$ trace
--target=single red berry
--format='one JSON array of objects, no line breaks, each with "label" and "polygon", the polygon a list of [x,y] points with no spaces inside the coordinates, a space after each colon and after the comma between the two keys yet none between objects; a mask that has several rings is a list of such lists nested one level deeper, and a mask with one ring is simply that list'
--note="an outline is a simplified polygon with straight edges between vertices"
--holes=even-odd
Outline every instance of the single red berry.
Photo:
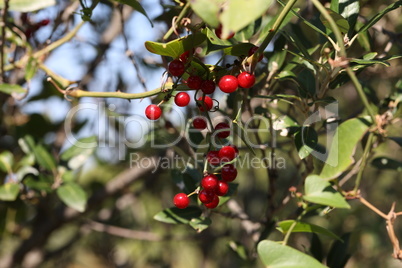
[{"label": "single red berry", "polygon": [[[249,57],[253,55],[258,49],[259,47],[257,46],[253,46],[255,47],[251,47],[248,54]],[[263,58],[263,54],[261,54],[258,60],[259,63]]]},{"label": "single red berry", "polygon": [[238,146],[232,145],[228,145],[231,147],[235,150],[236,154],[237,157],[239,155],[239,151],[237,147]]},{"label": "single red berry", "polygon": [[201,85],[203,81],[201,77],[197,76],[190,76],[187,80],[187,86],[192,89],[195,89],[196,90],[201,88]]},{"label": "single red berry", "polygon": [[230,33],[227,37],[223,39],[222,36],[222,26],[221,23],[218,27],[218,28],[215,29],[215,33],[218,38],[221,39],[225,40],[230,39],[234,37],[235,33],[231,32]]},{"label": "single red berry", "polygon": [[169,63],[168,69],[170,74],[178,77],[184,74],[185,70],[185,66],[183,62],[177,59],[175,59]]},{"label": "single red berry", "polygon": [[227,123],[221,122],[222,123],[218,123],[215,127],[215,131],[217,131],[217,133],[216,135],[220,138],[227,138],[230,134],[230,127]]},{"label": "single red berry", "polygon": [[204,189],[200,191],[198,195],[199,199],[202,203],[209,203],[213,201],[215,195],[216,194],[210,191],[208,191]]},{"label": "single red berry", "polygon": [[193,124],[194,128],[199,129],[197,130],[202,130],[206,128],[207,127],[207,123],[203,117],[197,117],[193,119]]},{"label": "single red berry", "polygon": [[207,191],[211,191],[209,192],[215,193],[218,189],[219,185],[219,181],[217,177],[215,175],[211,174],[210,174],[206,176],[201,180],[201,186]]},{"label": "single red berry", "polygon": [[220,164],[219,151],[209,151],[207,154],[206,158],[208,162],[212,165],[216,165],[215,166]]},{"label": "single red berry", "polygon": [[241,72],[237,77],[238,83],[240,87],[245,88],[251,88],[255,83],[255,77],[254,75],[247,72]]},{"label": "single red berry", "polygon": [[227,194],[228,193],[229,187],[228,183],[224,181],[219,181],[218,190],[216,193],[218,196],[223,196]]},{"label": "single red berry", "polygon": [[221,176],[222,180],[227,181],[225,182],[230,182],[234,180],[237,176],[237,169],[233,166],[235,165],[229,164],[227,164],[223,166],[221,170]]},{"label": "single red berry", "polygon": [[41,20],[38,24],[42,26],[45,26],[49,24],[50,22],[50,20],[48,19],[43,19],[45,20]]},{"label": "single red berry", "polygon": [[177,208],[182,209],[187,208],[190,202],[190,201],[189,197],[184,193],[179,193],[174,196],[173,201],[174,204]]},{"label": "single red berry", "polygon": [[145,110],[145,114],[147,118],[151,120],[155,120],[159,119],[162,113],[162,111],[160,107],[154,104],[152,104],[148,106],[147,107]]},{"label": "single red berry", "polygon": [[190,101],[190,97],[188,93],[184,92],[181,92],[176,95],[174,100],[176,105],[180,107],[183,107],[188,105]]},{"label": "single red berry", "polygon": [[232,160],[236,157],[236,153],[233,147],[229,146],[223,146],[219,151],[219,158],[220,158],[222,162],[228,162]]},{"label": "single red berry", "polygon": [[203,93],[208,94],[212,94],[215,90],[215,86],[216,86],[214,82],[211,80],[205,80],[201,83],[200,88],[201,89]]},{"label": "single red berry", "polygon": [[211,110],[213,106],[213,102],[211,98],[209,96],[205,96],[205,98],[201,97],[198,98],[199,103],[198,104],[200,111],[202,111],[202,112]]},{"label": "single red berry", "polygon": [[214,195],[214,197],[212,201],[208,203],[203,204],[208,208],[212,209],[217,207],[219,203],[219,197],[216,195]]},{"label": "single red berry", "polygon": [[236,77],[232,75],[224,75],[219,81],[218,86],[221,90],[222,91],[226,93],[231,93],[237,90],[238,86],[238,81]]},{"label": "single red berry", "polygon": [[[179,58],[183,63],[187,63],[188,60],[190,56],[190,50],[189,50],[187,51],[186,51],[179,56]],[[191,51],[192,55],[193,54],[195,50],[194,47]]]}]

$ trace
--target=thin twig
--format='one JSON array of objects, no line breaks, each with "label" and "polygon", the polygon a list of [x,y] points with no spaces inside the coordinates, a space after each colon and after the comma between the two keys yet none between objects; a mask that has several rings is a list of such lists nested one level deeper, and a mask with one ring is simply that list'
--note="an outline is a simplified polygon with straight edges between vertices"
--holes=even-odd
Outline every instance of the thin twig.
[{"label": "thin twig", "polygon": [[383,218],[387,220],[388,218],[388,216],[382,212],[370,203],[367,200],[360,196],[359,199],[361,202],[362,203],[370,209],[376,213]]}]

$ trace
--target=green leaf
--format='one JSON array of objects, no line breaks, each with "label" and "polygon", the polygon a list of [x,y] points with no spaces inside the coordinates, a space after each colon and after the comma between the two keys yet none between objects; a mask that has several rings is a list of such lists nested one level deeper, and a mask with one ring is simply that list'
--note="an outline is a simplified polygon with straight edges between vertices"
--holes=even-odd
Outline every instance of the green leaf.
[{"label": "green leaf", "polygon": [[248,51],[249,53],[250,48],[254,47],[254,45],[250,43],[240,43],[226,48],[224,49],[224,53],[227,55],[237,56],[241,57],[242,56],[248,56]]},{"label": "green leaf", "polygon": [[373,166],[379,169],[390,169],[400,171],[402,171],[402,162],[391,159],[387,157],[378,157],[374,159],[373,160],[371,163]]},{"label": "green leaf", "polygon": [[350,62],[359,64],[360,65],[368,65],[381,64],[387,67],[391,66],[390,65],[387,61],[378,59],[351,59]]},{"label": "green leaf", "polygon": [[356,23],[360,10],[359,0],[339,0],[339,11],[334,11],[338,13],[347,20],[350,27],[350,30],[353,30],[356,24]]},{"label": "green leaf", "polygon": [[12,173],[12,168],[14,161],[14,157],[12,153],[8,151],[2,151],[4,152],[0,153],[0,169],[5,172],[8,173]]},{"label": "green leaf", "polygon": [[35,158],[39,165],[48,170],[52,171],[56,169],[56,162],[54,158],[47,150],[43,145],[36,145],[33,151]]},{"label": "green leaf", "polygon": [[295,135],[295,143],[300,159],[306,158],[309,154],[310,156],[311,152],[315,150],[318,140],[318,136],[316,131],[311,127],[302,127],[300,131],[298,131]]},{"label": "green leaf", "polygon": [[[10,0],[9,3],[9,10],[11,11],[26,12],[31,12],[39,10],[48,7],[52,6],[56,4],[56,0]],[[0,8],[1,10],[4,6],[4,1],[0,1]]]},{"label": "green leaf", "polygon": [[199,33],[194,34],[178,39],[171,41],[167,43],[162,43],[147,41],[145,42],[145,46],[147,50],[158,55],[169,56],[174,58],[178,58],[183,52],[190,50],[205,41],[206,37],[203,33]]},{"label": "green leaf", "polygon": [[0,186],[0,200],[7,201],[15,201],[18,195],[20,190],[20,186],[18,184],[12,183],[7,183]]},{"label": "green leaf", "polygon": [[210,226],[212,222],[210,218],[200,217],[198,218],[194,218],[190,220],[189,225],[198,232],[201,232],[206,229]]},{"label": "green leaf", "polygon": [[263,263],[266,267],[273,268],[322,268],[326,267],[315,259],[308,255],[288,246],[283,245],[276,242],[267,240],[263,240],[258,244],[257,249],[258,254]]},{"label": "green leaf", "polygon": [[333,207],[338,208],[350,208],[349,204],[345,200],[343,196],[333,188],[329,182],[323,179],[316,175],[311,175],[306,178],[305,187],[305,194],[303,197],[304,200],[314,203]]},{"label": "green leaf", "polygon": [[69,182],[64,184],[57,188],[57,194],[62,201],[68,206],[80,212],[84,212],[86,208],[87,198],[87,196],[85,192],[80,185],[77,184],[72,182]]},{"label": "green leaf", "polygon": [[389,12],[394,10],[402,6],[402,1],[400,0],[386,7],[385,9],[378,13],[372,18],[363,26],[358,30],[357,34],[367,31],[370,28],[376,23],[386,14]]},{"label": "green leaf", "polygon": [[[348,33],[350,27],[348,22],[344,17],[339,14],[335,12],[330,9],[327,9],[327,10],[329,14],[335,22],[339,29],[342,33]],[[323,23],[326,28],[332,31],[331,25],[330,25],[329,21],[327,21],[325,17],[321,14],[320,17],[321,22]]]},{"label": "green leaf", "polygon": [[148,16],[146,12],[142,6],[138,1],[134,0],[113,0],[122,4],[125,4],[131,7],[135,10],[139,12],[145,16],[147,18],[153,28],[153,24],[151,20]]},{"label": "green leaf", "polygon": [[43,176],[39,175],[38,177],[33,177],[35,176],[28,175],[27,177],[23,182],[26,187],[28,187],[28,189],[33,189],[39,191],[39,192],[44,191],[48,193],[49,193],[53,191],[52,186],[54,180],[47,176]]},{"label": "green leaf", "polygon": [[25,79],[28,81],[32,79],[36,73],[38,68],[38,65],[36,59],[34,57],[30,57],[26,66],[25,71]]},{"label": "green leaf", "polygon": [[368,129],[370,124],[365,119],[361,118],[353,118],[342,123],[338,128],[333,138],[328,157],[325,162],[326,163],[323,168],[319,176],[324,179],[333,179],[340,175],[343,172],[348,169],[350,165],[354,163],[353,157],[355,150],[356,146]]},{"label": "green leaf", "polygon": [[[324,228],[317,225],[307,223],[303,222],[297,221],[296,225],[293,227],[292,232],[305,232],[310,233],[323,234],[332,238],[336,239],[341,240],[339,237],[332,232]],[[286,220],[277,223],[278,227],[277,229],[281,232],[285,234],[287,233],[295,221],[293,220]]]},{"label": "green leaf", "polygon": [[80,139],[73,145],[62,153],[60,157],[62,161],[68,161],[68,166],[73,170],[78,168],[85,164],[86,160],[92,155],[96,148],[96,147],[87,148],[83,148],[83,147],[79,145],[82,143],[88,144],[86,143],[96,143],[97,139],[96,136],[90,136],[92,137],[88,137]]},{"label": "green leaf", "polygon": [[0,84],[0,92],[6,93],[11,95],[12,93],[23,94],[27,92],[28,91],[24,88],[18,85],[14,84]]},{"label": "green leaf", "polygon": [[201,217],[202,211],[199,207],[190,206],[184,209],[179,209],[175,207],[165,209],[157,213],[154,217],[155,220],[166,223],[173,224],[189,224],[192,219]]},{"label": "green leaf", "polygon": [[219,19],[222,25],[222,37],[228,36],[232,32],[236,33],[237,32],[263,15],[271,5],[272,0],[250,0],[246,1],[242,0],[231,0],[226,2],[226,6],[222,9],[222,13],[220,14]]},{"label": "green leaf", "polygon": [[218,27],[220,23],[219,20],[219,15],[218,17],[221,7],[221,5],[226,1],[224,0],[191,0],[190,3],[191,8],[205,23],[214,28]]}]

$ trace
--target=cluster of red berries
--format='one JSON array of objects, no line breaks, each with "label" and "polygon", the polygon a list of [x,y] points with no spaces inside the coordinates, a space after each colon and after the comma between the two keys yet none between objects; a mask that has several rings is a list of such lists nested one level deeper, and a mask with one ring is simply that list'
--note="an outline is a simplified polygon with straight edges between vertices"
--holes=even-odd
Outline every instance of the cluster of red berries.
[{"label": "cluster of red berries", "polygon": [[[205,94],[214,94],[216,83],[213,79],[204,79],[200,76],[190,74],[186,81],[184,81],[189,89],[200,90],[204,93],[201,97],[197,98],[197,104],[201,112],[210,111],[213,107],[213,99]],[[255,83],[255,75],[245,71],[236,76],[230,75],[225,75],[218,80],[216,79],[219,88],[222,92],[229,93],[235,92],[239,87],[244,88],[251,88]],[[190,56],[190,51],[186,51],[177,59],[175,59],[168,64],[168,72],[175,77],[181,78],[186,71],[186,66]],[[146,117],[151,120],[156,120],[160,118],[162,111],[159,105],[151,104],[146,108],[145,113]],[[186,92],[179,92],[174,99],[175,104],[180,107],[184,107],[188,105],[190,101],[190,95]],[[258,48],[255,46],[249,50],[249,56],[253,55]],[[259,60],[259,62],[262,58],[262,54]]]},{"label": "cluster of red berries", "polygon": [[[229,189],[229,183],[236,179],[237,171],[233,164],[227,164],[222,167],[220,176],[221,176],[220,181],[217,176],[213,174],[207,174],[203,178],[200,183],[201,188],[198,192],[198,199],[203,203],[205,207],[212,209],[218,206],[220,201],[219,196],[224,196],[228,193]],[[183,209],[189,206],[190,200],[189,195],[183,193],[179,193],[174,196],[173,201],[174,205],[178,208]]]}]

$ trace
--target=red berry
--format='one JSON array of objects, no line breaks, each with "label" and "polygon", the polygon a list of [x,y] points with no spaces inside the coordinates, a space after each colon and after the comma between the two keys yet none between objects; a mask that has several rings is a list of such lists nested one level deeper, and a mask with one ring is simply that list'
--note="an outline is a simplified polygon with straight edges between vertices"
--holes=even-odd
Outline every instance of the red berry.
[{"label": "red berry", "polygon": [[[248,54],[249,57],[253,55],[258,49],[259,47],[257,46],[253,46],[255,47],[251,47]],[[263,54],[261,54],[258,60],[259,63],[263,58]]]},{"label": "red berry", "polygon": [[183,75],[185,71],[185,66],[183,62],[177,59],[175,59],[169,63],[168,69],[170,74],[177,77]]},{"label": "red berry", "polygon": [[215,90],[215,86],[216,86],[214,82],[211,80],[204,80],[201,84],[200,89],[201,89],[203,93],[208,94],[212,94]]},{"label": "red berry", "polygon": [[179,193],[174,196],[173,201],[174,204],[177,208],[182,209],[187,208],[190,202],[190,201],[189,197],[184,193]]},{"label": "red berry", "polygon": [[206,158],[208,162],[212,165],[218,165],[220,164],[219,151],[209,151],[207,154]]},{"label": "red berry", "polygon": [[[216,135],[220,138],[227,138],[230,134],[230,127],[227,123],[221,122],[223,123],[218,123],[215,127],[215,131],[217,131],[217,133]],[[228,131],[223,131],[223,130],[227,130]]]},{"label": "red berry", "polygon": [[147,118],[151,120],[155,120],[159,119],[162,113],[162,111],[160,107],[154,104],[152,104],[148,106],[147,107],[145,110],[145,114]]},{"label": "red berry", "polygon": [[205,96],[205,98],[201,97],[198,98],[198,101],[201,101],[198,104],[200,111],[204,112],[205,110],[207,111],[211,110],[213,106],[213,102],[211,98],[209,96]]},{"label": "red berry", "polygon": [[224,75],[219,81],[218,86],[221,90],[222,91],[226,93],[231,93],[237,90],[238,86],[238,81],[236,77],[232,75]]},{"label": "red berry", "polygon": [[224,181],[219,181],[218,190],[216,193],[218,196],[223,196],[227,194],[228,193],[229,187],[228,183]]},{"label": "red berry", "polygon": [[[190,56],[190,51],[186,51],[180,55],[179,58],[183,63],[187,63],[187,61]],[[192,49],[191,52],[194,53],[195,49]]]},{"label": "red berry", "polygon": [[187,80],[187,86],[192,89],[195,89],[196,90],[201,88],[201,85],[203,81],[201,77],[197,76],[190,76]]},{"label": "red berry", "polygon": [[255,77],[254,75],[247,72],[241,72],[237,77],[238,83],[240,87],[245,88],[251,88],[255,83]]},{"label": "red berry", "polygon": [[222,162],[228,162],[232,160],[236,157],[236,153],[233,147],[229,146],[223,146],[219,151],[219,158],[220,158]]},{"label": "red berry", "polygon": [[216,195],[214,195],[214,197],[212,201],[208,203],[203,204],[208,208],[212,209],[217,207],[219,203],[219,197]]},{"label": "red berry", "polygon": [[219,181],[217,177],[215,175],[211,174],[210,174],[206,176],[201,180],[201,186],[207,191],[211,191],[209,192],[215,193],[218,189],[219,185]]},{"label": "red berry", "polygon": [[213,201],[215,195],[216,194],[210,191],[208,191],[204,189],[200,191],[198,195],[199,199],[202,203],[209,203]]},{"label": "red berry", "polygon": [[227,37],[223,39],[222,36],[222,26],[221,23],[218,27],[218,28],[215,29],[215,33],[218,38],[221,39],[226,40],[232,38],[235,34],[236,33],[230,32],[230,33]]},{"label": "red berry", "polygon": [[239,155],[239,151],[237,147],[234,145],[228,145],[231,147],[235,150],[236,154],[237,157]]},{"label": "red berry", "polygon": [[204,118],[200,117],[197,117],[193,119],[193,124],[194,128],[199,129],[197,130],[202,130],[206,128],[207,127],[207,123]]},{"label": "red berry", "polygon": [[188,93],[184,92],[181,92],[176,95],[174,100],[177,106],[182,107],[186,106],[188,105],[190,101],[190,97]]},{"label": "red berry", "polygon": [[221,170],[221,176],[222,180],[227,181],[225,182],[230,182],[234,180],[237,176],[237,169],[233,166],[235,165],[229,164],[227,164],[223,166]]}]

